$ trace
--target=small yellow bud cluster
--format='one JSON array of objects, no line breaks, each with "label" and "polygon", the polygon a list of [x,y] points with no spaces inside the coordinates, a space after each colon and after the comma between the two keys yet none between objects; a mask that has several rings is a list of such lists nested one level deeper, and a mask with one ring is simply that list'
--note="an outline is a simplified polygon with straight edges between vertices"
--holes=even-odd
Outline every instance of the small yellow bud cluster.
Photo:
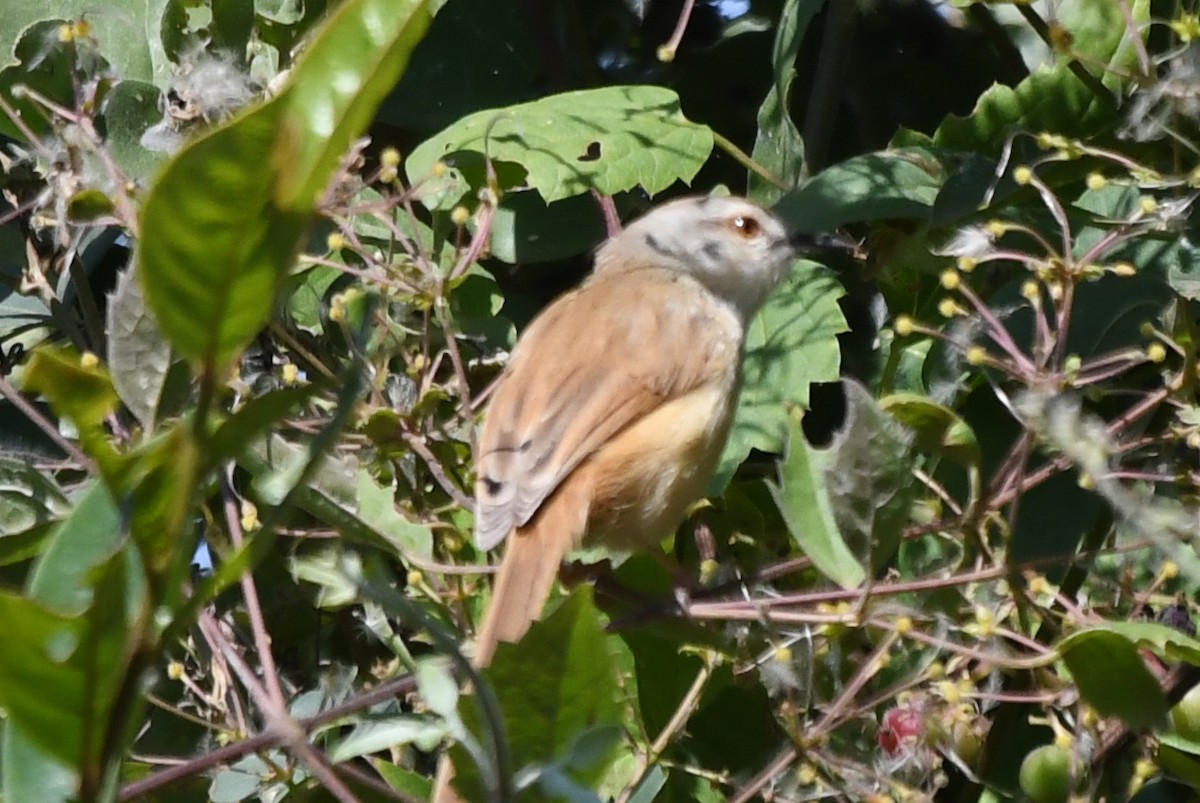
[{"label": "small yellow bud cluster", "polygon": [[470,218],[470,212],[465,206],[459,205],[452,210],[450,215],[452,223],[456,226],[460,227],[465,225]]},{"label": "small yellow bud cluster", "polygon": [[950,291],[958,289],[961,283],[961,274],[954,269],[945,269],[940,276],[940,282],[943,288]]},{"label": "small yellow bud cluster", "polygon": [[1193,14],[1184,14],[1169,23],[1170,28],[1183,43],[1188,43],[1200,37],[1200,16]]},{"label": "small yellow bud cluster", "polygon": [[394,147],[386,147],[380,153],[380,163],[383,168],[398,168],[401,161],[401,155],[399,150]]},{"label": "small yellow bud cluster", "polygon": [[84,351],[80,357],[80,366],[87,370],[92,370],[99,366],[100,361],[98,356],[94,353],[90,351]]},{"label": "small yellow bud cluster", "polygon": [[260,523],[256,506],[251,502],[247,500],[243,500],[241,504],[241,517],[240,522],[243,530],[248,532],[259,528]]},{"label": "small yellow bud cluster", "polygon": [[1014,169],[1013,174],[1013,178],[1016,183],[1021,186],[1028,185],[1033,179],[1034,175],[1032,169],[1024,164]]},{"label": "small yellow bud cluster", "polygon": [[1107,187],[1108,181],[1104,175],[1097,171],[1090,172],[1086,179],[1086,187],[1093,192],[1097,192]]},{"label": "small yellow bud cluster", "polygon": [[330,232],[326,239],[326,246],[328,251],[333,252],[343,250],[348,244],[347,239],[342,232]]},{"label": "small yellow bud cluster", "polygon": [[958,316],[966,316],[969,312],[956,302],[953,298],[945,297],[939,301],[938,306],[939,314],[947,318]]},{"label": "small yellow bud cluster", "polygon": [[986,364],[989,358],[985,348],[979,345],[975,345],[968,348],[965,354],[965,359],[968,364],[974,366],[980,366]]},{"label": "small yellow bud cluster", "polygon": [[74,43],[80,39],[85,39],[91,36],[91,28],[90,24],[87,20],[81,19],[71,23],[60,25],[57,31],[57,36],[59,41],[64,44]]},{"label": "small yellow bud cluster", "polygon": [[893,325],[894,330],[898,336],[906,337],[912,334],[914,330],[914,321],[909,315],[901,315],[896,318]]}]

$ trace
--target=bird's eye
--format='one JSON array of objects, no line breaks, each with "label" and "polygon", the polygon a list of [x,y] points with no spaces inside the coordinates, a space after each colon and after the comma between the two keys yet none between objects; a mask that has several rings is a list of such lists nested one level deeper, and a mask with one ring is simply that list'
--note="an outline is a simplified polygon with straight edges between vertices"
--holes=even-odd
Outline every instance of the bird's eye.
[{"label": "bird's eye", "polygon": [[732,227],[735,233],[745,239],[751,239],[757,236],[761,231],[761,224],[754,217],[739,215],[731,220]]}]

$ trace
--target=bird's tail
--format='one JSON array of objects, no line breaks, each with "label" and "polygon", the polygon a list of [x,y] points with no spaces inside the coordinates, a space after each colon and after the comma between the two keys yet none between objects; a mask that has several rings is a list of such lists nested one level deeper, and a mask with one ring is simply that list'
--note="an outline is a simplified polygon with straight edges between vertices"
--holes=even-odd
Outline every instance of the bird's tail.
[{"label": "bird's tail", "polygon": [[474,662],[479,668],[489,665],[498,642],[514,643],[520,639],[540,616],[552,589],[562,563],[582,537],[587,517],[587,500],[578,498],[583,494],[572,493],[579,484],[568,481],[543,506],[528,524],[513,531],[508,538],[505,552],[493,588],[492,598],[477,635]]}]

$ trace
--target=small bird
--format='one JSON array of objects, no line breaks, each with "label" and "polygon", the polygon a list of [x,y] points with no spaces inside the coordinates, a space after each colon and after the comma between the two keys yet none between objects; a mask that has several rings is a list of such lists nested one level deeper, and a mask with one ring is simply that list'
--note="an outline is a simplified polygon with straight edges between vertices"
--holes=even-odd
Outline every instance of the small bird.
[{"label": "small bird", "polygon": [[540,615],[565,557],[577,546],[599,544],[618,551],[647,550],[680,525],[689,506],[705,493],[729,433],[742,382],[742,356],[747,325],[805,245],[819,245],[813,236],[792,236],[776,216],[748,200],[734,197],[687,197],[655,208],[598,248],[593,274],[578,288],[557,299],[532,322],[518,342],[488,408],[477,451],[475,544],[486,551],[507,540],[489,607],[477,635],[474,662],[487,666],[499,641],[516,642]]}]

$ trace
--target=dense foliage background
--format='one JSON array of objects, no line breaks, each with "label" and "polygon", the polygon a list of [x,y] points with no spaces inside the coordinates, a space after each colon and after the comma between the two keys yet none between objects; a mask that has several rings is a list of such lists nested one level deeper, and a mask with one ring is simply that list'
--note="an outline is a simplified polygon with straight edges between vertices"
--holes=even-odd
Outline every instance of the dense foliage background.
[{"label": "dense foliage background", "polygon": [[[1189,800],[1200,790],[1200,649],[1190,617],[1200,573],[1200,409],[1197,405],[1197,273],[1193,204],[1200,189],[1200,18],[1193,0],[990,2],[915,0],[526,0],[112,0],[0,0],[0,158],[4,206],[0,208],[0,622],[0,783],[4,800],[426,800],[439,749],[453,742],[460,781],[472,799],[662,800]],[[803,230],[841,230],[863,242],[863,255],[826,266],[800,261],[751,328],[739,416],[710,495],[667,547],[699,580],[679,611],[671,577],[646,555],[563,592],[547,619],[479,676],[459,652],[486,602],[488,557],[471,546],[472,439],[478,413],[517,333],[546,302],[586,274],[590,250],[623,219],[686,191],[748,193]]]}]

